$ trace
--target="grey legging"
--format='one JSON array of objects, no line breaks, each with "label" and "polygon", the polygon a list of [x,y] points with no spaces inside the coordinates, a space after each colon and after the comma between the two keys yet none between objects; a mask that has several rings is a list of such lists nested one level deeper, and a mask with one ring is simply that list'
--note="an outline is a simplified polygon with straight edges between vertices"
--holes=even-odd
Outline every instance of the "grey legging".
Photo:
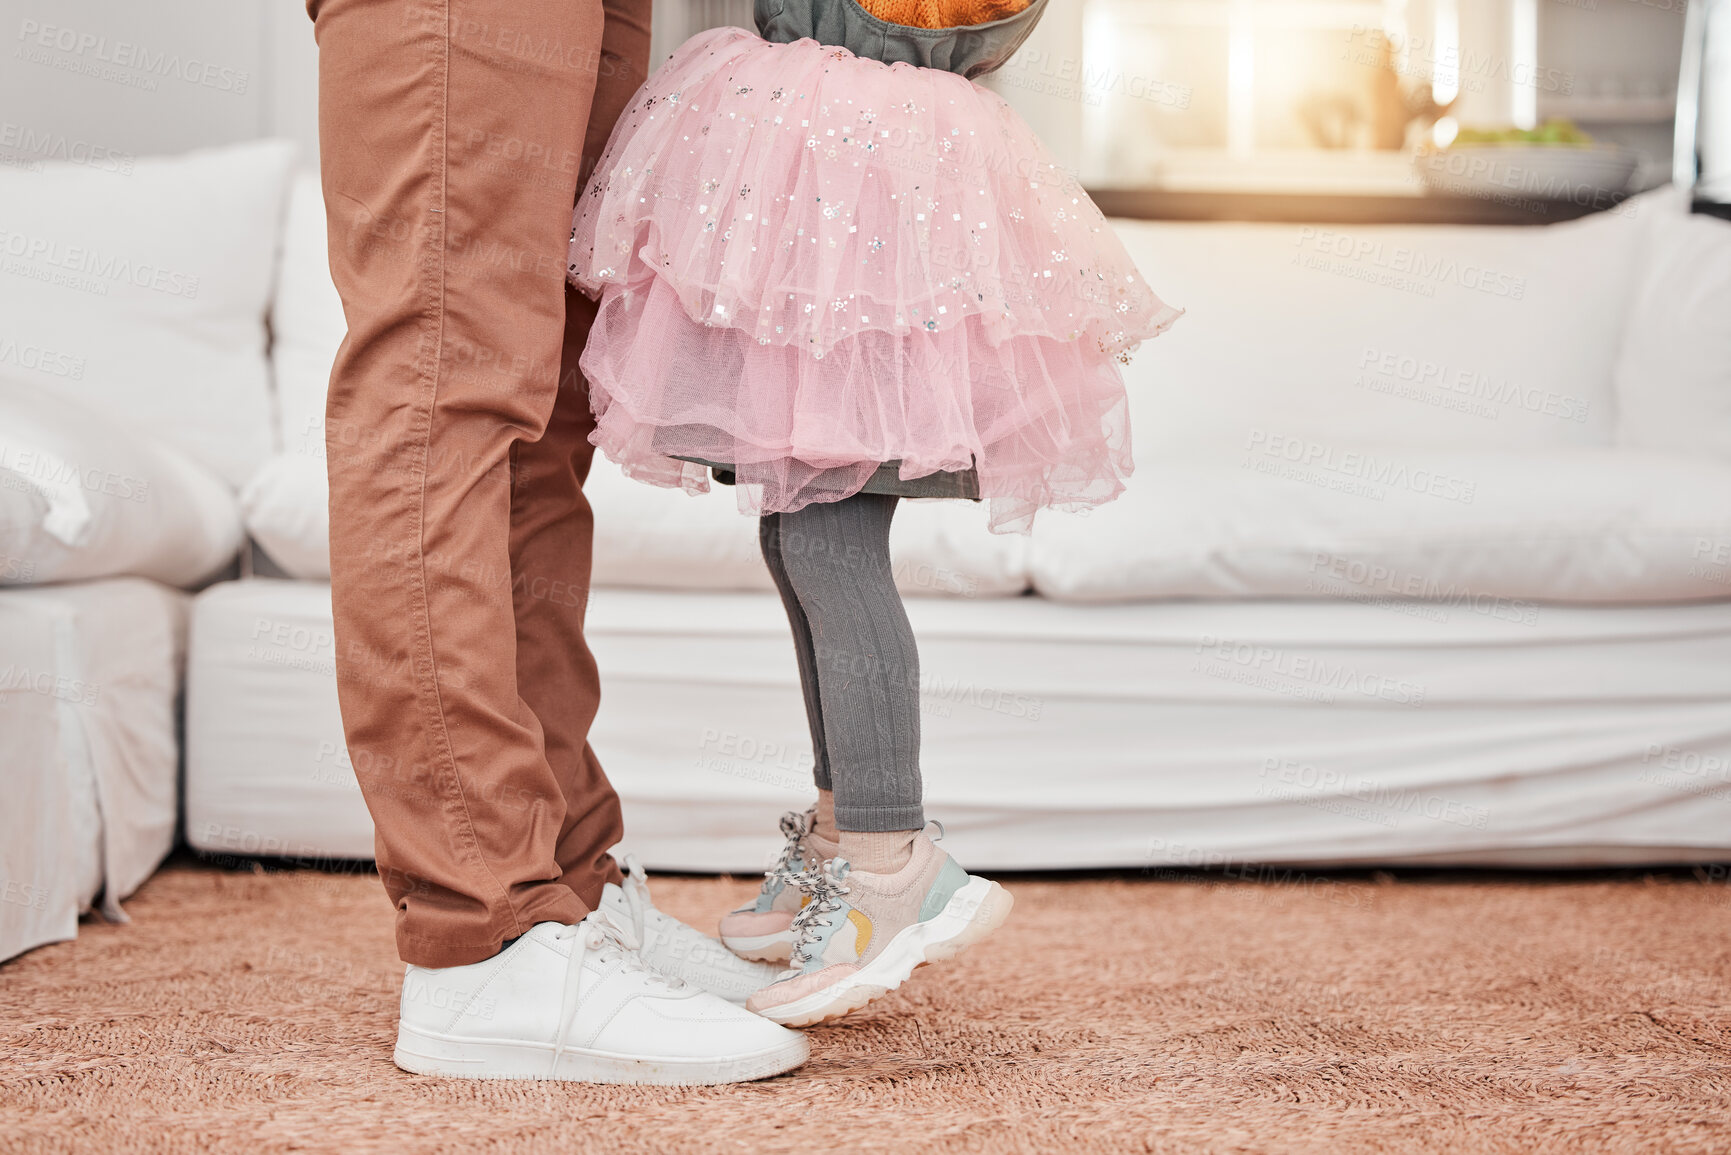
[{"label": "grey legging", "polygon": [[925,823],[919,762],[920,737],[918,656],[914,636],[892,578],[888,534],[898,497],[861,492],[838,502],[813,502],[797,512],[765,515],[760,522],[761,549],[790,619],[814,752],[814,774],[818,788],[834,791],[838,830],[876,832],[922,829]]}]

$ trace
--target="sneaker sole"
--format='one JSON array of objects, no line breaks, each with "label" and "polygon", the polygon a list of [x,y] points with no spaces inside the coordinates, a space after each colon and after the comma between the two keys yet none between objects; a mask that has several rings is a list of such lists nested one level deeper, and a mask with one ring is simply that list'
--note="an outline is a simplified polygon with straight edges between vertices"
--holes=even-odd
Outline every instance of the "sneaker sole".
[{"label": "sneaker sole", "polygon": [[396,1065],[407,1072],[451,1078],[515,1080],[552,1080],[604,1084],[703,1086],[745,1082],[776,1076],[801,1066],[809,1056],[809,1043],[800,1035],[760,1053],[719,1059],[666,1058],[646,1059],[569,1047],[560,1057],[557,1071],[552,1070],[554,1045],[518,1041],[457,1038],[401,1026],[393,1058]]},{"label": "sneaker sole", "polygon": [[791,1027],[811,1026],[846,1015],[902,985],[919,966],[948,959],[987,936],[1006,921],[1013,905],[1012,895],[997,883],[977,876],[955,893],[937,916],[901,930],[879,956],[857,972],[826,988],[789,1003],[756,1012],[776,1023]]},{"label": "sneaker sole", "polygon": [[788,962],[791,957],[791,931],[783,931],[767,935],[753,936],[730,936],[723,934],[720,939],[735,955],[751,961],[770,962]]}]

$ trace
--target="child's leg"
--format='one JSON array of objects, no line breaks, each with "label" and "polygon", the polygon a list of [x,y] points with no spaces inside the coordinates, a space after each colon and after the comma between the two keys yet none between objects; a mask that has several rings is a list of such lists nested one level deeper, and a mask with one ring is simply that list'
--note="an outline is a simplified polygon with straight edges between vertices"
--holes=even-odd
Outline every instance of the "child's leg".
[{"label": "child's leg", "polygon": [[750,996],[748,1008],[780,1024],[804,1026],[841,1016],[900,986],[920,964],[949,958],[1003,923],[1011,907],[1010,895],[990,879],[970,875],[925,836],[920,769],[919,668],[914,636],[893,582],[888,545],[896,497],[861,494],[765,519],[764,551],[793,623],[815,748],[832,787],[839,848],[817,869],[783,877],[787,885],[753,908],[730,915],[738,929],[732,938],[724,919],[723,936],[735,950],[764,950],[771,936],[763,929],[774,919],[774,945],[791,963],[785,977]]},{"label": "child's leg", "polygon": [[761,536],[765,555],[792,621],[818,765],[818,786],[832,788],[841,853],[863,871],[889,874],[908,862],[914,837],[924,825],[919,760],[919,678],[916,642],[893,581],[889,552],[889,530],[897,498],[878,494],[859,494],[839,502],[814,503],[799,511],[765,517]]},{"label": "child's leg", "polygon": [[780,514],[768,514],[760,519],[759,533],[760,547],[767,567],[783,603],[790,622],[814,757],[813,774],[818,796],[812,830],[827,858],[837,852],[832,780],[825,744],[821,703],[817,691],[817,674],[810,627],[789,580],[782,559]]}]

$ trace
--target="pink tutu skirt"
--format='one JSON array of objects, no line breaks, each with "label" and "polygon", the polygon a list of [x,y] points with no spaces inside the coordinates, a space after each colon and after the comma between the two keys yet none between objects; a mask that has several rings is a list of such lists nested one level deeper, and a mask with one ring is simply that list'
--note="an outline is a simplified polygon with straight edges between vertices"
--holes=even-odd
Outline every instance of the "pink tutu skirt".
[{"label": "pink tutu skirt", "polygon": [[621,119],[575,214],[568,276],[601,304],[582,362],[598,424],[592,440],[630,475],[652,483],[707,489],[707,469],[680,456],[733,466],[746,511],[780,512],[857,493],[883,462],[897,461],[902,479],[974,469],[995,530],[1025,530],[1039,507],[1084,508],[1115,498],[1133,467],[1120,360],[1179,316],[1149,289],[1096,207],[999,97],[950,72],[866,60],[810,40],[778,45],[732,27],[692,37],[647,81]]}]

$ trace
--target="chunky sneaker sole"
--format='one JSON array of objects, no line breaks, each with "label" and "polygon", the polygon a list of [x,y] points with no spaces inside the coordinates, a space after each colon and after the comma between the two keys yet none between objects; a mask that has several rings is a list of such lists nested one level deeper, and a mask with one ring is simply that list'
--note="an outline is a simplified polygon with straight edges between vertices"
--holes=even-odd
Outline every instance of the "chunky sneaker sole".
[{"label": "chunky sneaker sole", "polygon": [[862,1007],[902,985],[919,966],[951,958],[1003,925],[1010,913],[1014,898],[1001,885],[988,879],[974,876],[952,896],[938,915],[902,929],[876,958],[854,973],[802,999],[758,1011],[764,1018],[788,1027],[805,1027],[838,1018]]},{"label": "chunky sneaker sole", "polygon": [[760,1052],[717,1059],[645,1058],[567,1047],[553,1069],[554,1045],[506,1039],[493,1040],[447,1036],[401,1024],[393,1059],[399,1068],[414,1073],[452,1078],[519,1080],[565,1080],[591,1083],[687,1086],[708,1086],[770,1078],[801,1066],[809,1056],[809,1042],[798,1034]]}]

